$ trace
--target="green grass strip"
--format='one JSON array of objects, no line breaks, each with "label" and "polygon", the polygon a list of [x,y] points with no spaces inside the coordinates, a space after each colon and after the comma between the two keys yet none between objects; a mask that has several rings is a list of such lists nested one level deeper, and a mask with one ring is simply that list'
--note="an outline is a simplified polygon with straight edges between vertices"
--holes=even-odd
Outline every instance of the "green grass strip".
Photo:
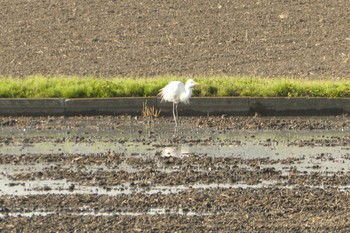
[{"label": "green grass strip", "polygon": [[[111,78],[60,76],[51,77],[39,76],[29,76],[25,78],[11,77],[0,77],[0,98],[85,98],[128,97],[143,97],[156,96],[161,88],[165,86],[169,81],[175,80],[186,81],[186,77],[167,75],[169,76],[143,77],[121,77]],[[194,79],[201,84],[195,88],[193,92],[193,96],[208,97],[224,97],[229,96],[252,97],[350,97],[350,79],[345,78],[341,79],[321,78],[314,79],[306,78],[276,78],[242,77],[214,76],[209,77],[199,76],[195,76]]]}]

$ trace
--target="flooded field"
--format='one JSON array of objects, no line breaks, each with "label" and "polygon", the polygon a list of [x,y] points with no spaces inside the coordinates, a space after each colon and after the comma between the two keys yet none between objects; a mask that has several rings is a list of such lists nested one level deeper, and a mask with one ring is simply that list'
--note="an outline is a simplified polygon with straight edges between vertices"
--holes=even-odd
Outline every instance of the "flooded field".
[{"label": "flooded field", "polygon": [[72,231],[77,228],[86,231],[186,231],[190,230],[199,231],[334,231],[347,232],[350,227],[349,219],[350,163],[350,118],[346,116],[313,118],[221,117],[181,118],[181,124],[176,128],[170,118],[145,119],[125,116],[121,117],[96,117],[0,118],[0,229],[30,231]]}]

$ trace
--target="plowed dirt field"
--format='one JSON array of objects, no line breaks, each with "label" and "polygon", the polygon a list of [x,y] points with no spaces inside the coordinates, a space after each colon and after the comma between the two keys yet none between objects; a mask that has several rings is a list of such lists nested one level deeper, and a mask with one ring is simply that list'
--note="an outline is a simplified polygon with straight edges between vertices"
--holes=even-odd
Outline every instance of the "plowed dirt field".
[{"label": "plowed dirt field", "polygon": [[90,75],[111,76],[138,75],[147,76],[165,74],[183,75],[210,74],[280,76],[303,76],[310,77],[321,76],[344,77],[350,74],[350,36],[349,32],[350,18],[349,10],[350,2],[346,0],[321,1],[309,0],[266,1],[226,0],[212,1],[196,0],[192,1],[166,0],[144,1],[133,0],[123,1],[108,0],[104,1],[38,0],[34,1],[22,0],[1,0],[0,7],[0,75],[11,75],[18,76],[34,74],[53,75]]}]

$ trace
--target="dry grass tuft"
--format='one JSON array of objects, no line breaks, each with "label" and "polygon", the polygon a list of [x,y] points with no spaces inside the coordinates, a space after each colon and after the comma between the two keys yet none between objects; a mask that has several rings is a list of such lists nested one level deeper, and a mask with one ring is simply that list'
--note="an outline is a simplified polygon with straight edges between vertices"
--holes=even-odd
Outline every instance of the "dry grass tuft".
[{"label": "dry grass tuft", "polygon": [[151,118],[155,117],[155,118],[159,117],[161,110],[154,106],[148,106],[147,102],[146,100],[143,104],[142,116],[145,117],[151,117]]}]

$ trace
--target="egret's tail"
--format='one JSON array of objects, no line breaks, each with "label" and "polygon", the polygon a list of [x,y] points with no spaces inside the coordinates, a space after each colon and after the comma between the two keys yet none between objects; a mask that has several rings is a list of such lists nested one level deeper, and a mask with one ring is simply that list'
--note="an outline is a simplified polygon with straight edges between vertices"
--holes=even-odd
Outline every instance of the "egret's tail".
[{"label": "egret's tail", "polygon": [[161,99],[161,102],[165,102],[164,95],[164,89],[166,88],[162,88],[158,94],[158,95]]}]

